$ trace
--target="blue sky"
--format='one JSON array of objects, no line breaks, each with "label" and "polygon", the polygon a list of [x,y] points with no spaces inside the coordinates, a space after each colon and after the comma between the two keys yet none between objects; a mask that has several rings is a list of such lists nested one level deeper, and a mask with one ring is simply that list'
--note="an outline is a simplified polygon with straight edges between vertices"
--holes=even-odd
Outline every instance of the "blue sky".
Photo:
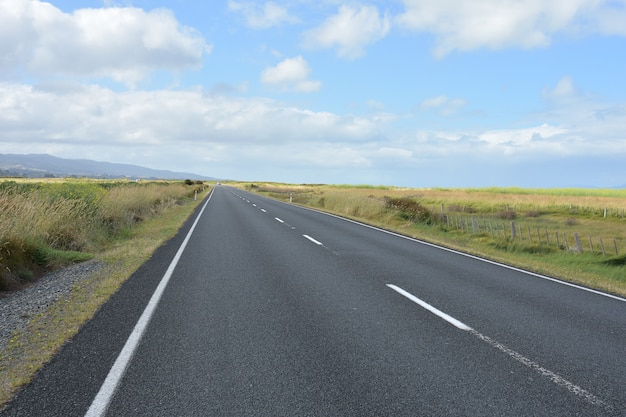
[{"label": "blue sky", "polygon": [[47,153],[61,157],[127,163],[230,179],[300,183],[378,184],[417,187],[482,187],[489,186],[554,187],[586,186],[603,187],[626,186],[626,0],[482,0],[327,1],[57,0],[0,0],[0,153]]}]

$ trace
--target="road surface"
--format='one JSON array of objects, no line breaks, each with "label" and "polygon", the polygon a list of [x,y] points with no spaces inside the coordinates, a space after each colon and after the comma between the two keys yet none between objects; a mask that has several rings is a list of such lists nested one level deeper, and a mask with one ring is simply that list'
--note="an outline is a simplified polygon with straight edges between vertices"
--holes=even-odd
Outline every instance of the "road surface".
[{"label": "road surface", "polygon": [[159,250],[82,329],[0,415],[5,416],[503,416],[578,416],[626,415],[626,301],[444,249],[311,210],[272,200],[220,185],[175,238]]}]

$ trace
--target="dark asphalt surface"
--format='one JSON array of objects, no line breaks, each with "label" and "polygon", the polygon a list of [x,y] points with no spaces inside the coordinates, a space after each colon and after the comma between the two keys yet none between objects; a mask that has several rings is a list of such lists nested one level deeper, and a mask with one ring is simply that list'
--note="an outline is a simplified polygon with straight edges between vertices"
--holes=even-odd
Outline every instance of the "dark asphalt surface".
[{"label": "dark asphalt surface", "polygon": [[[108,409],[108,416],[583,416],[626,415],[626,301],[603,296],[383,232],[323,214],[222,186],[216,187]],[[5,416],[80,416],[84,415],[190,227],[191,219],[178,236],[159,250],[33,380],[0,415]],[[399,287],[474,329],[465,332],[391,289],[389,283]]]}]

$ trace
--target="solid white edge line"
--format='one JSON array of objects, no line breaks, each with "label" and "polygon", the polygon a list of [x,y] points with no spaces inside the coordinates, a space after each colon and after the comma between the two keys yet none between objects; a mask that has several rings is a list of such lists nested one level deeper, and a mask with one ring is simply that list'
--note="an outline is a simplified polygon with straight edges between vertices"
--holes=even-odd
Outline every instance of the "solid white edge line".
[{"label": "solid white edge line", "polygon": [[207,200],[203,206],[169,266],[130,335],[92,403],[84,417],[101,417],[105,415],[114,394],[116,390],[153,315],[164,291],[182,254],[190,239],[193,232],[213,194],[213,189]]},{"label": "solid white edge line", "polygon": [[385,284],[390,288],[432,313],[458,328],[465,331],[469,331],[473,329],[460,321],[445,313],[420,299],[412,294],[397,286],[392,284]]},{"label": "solid white edge line", "polygon": [[271,200],[284,204],[332,217],[352,223],[381,232],[445,251],[480,261],[539,278],[595,294],[614,299],[619,301],[626,302],[626,298],[618,296],[565,281],[547,276],[537,273],[519,268],[480,257],[428,242],[370,225],[344,217],[303,206],[291,204],[276,200]]},{"label": "solid white edge line", "polygon": [[308,235],[304,234],[303,237],[304,237],[317,245],[323,246],[323,244],[315,239]]}]

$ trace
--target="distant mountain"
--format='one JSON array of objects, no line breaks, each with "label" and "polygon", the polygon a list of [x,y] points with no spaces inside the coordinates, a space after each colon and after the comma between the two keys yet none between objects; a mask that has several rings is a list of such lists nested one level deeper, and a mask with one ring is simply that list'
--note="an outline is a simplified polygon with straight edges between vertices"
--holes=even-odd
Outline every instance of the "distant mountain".
[{"label": "distant mountain", "polygon": [[216,180],[216,178],[201,176],[196,174],[175,172],[164,170],[157,170],[134,165],[103,162],[81,159],[64,159],[45,154],[30,154],[26,155],[16,154],[0,154],[0,177],[32,177],[36,178],[53,177],[72,177],[105,178],[152,179],[169,179]]}]

